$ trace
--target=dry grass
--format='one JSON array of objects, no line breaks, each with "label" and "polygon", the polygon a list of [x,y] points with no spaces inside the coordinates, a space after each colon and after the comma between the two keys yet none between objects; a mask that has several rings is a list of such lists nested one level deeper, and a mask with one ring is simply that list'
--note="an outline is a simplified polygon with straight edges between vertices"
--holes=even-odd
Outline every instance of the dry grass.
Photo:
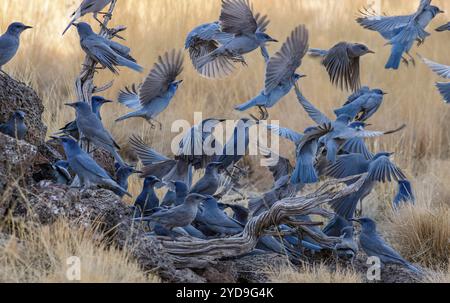
[{"label": "dry grass", "polygon": [[[394,186],[381,186],[366,201],[365,213],[381,221],[387,218],[392,229],[382,228],[403,254],[424,264],[438,266],[432,262],[442,261],[443,253],[448,252],[448,219],[450,200],[448,185],[450,166],[449,110],[434,87],[434,83],[438,78],[417,59],[417,67],[402,67],[397,73],[383,69],[389,53],[389,48],[378,34],[361,29],[354,21],[357,10],[371,2],[366,0],[276,0],[253,0],[255,9],[270,16],[272,22],[269,29],[271,35],[282,41],[297,24],[306,24],[311,34],[310,46],[326,48],[342,40],[366,43],[377,55],[362,58],[362,83],[389,92],[381,109],[371,121],[375,128],[388,129],[406,123],[409,127],[400,134],[372,140],[369,144],[374,151],[388,150],[396,152],[395,160],[406,172],[413,182],[419,207],[404,209],[392,218],[390,207]],[[0,3],[0,14],[8,17],[0,19],[0,28],[2,32],[11,21],[22,21],[36,28],[23,34],[20,52],[4,69],[15,77],[32,85],[43,99],[46,109],[44,119],[50,134],[73,118],[73,112],[62,105],[74,98],[74,79],[79,71],[83,56],[76,33],[72,30],[63,38],[61,34],[77,1],[23,0],[5,0]],[[165,125],[163,131],[153,130],[143,121],[137,120],[119,124],[112,122],[127,110],[116,103],[106,107],[103,114],[105,124],[123,146],[132,133],[143,136],[157,150],[168,153],[170,149],[170,139],[177,134],[171,132],[170,123],[177,119],[193,120],[193,112],[202,111],[204,116],[223,116],[227,118],[237,118],[241,116],[233,110],[233,106],[257,94],[262,89],[264,64],[258,52],[248,56],[249,67],[222,81],[209,81],[198,76],[186,59],[185,71],[182,76],[185,81],[170,107],[159,118]],[[124,24],[128,26],[126,43],[140,64],[150,69],[158,54],[173,48],[182,48],[187,33],[196,25],[218,19],[221,1],[205,0],[119,0],[112,24]],[[326,73],[316,60],[306,58],[300,71],[309,76],[300,83],[304,95],[326,113],[331,115],[333,109],[342,104],[348,94],[339,91],[329,83]],[[297,103],[294,94],[290,95],[270,111],[271,119],[281,120],[281,125],[300,131],[312,123]],[[448,56],[448,33],[433,33],[423,46],[412,50],[438,62],[450,64]],[[104,96],[115,99],[120,88],[141,80],[145,75],[123,70],[118,78],[107,71],[101,71],[96,79],[98,86],[114,79],[114,85]],[[392,14],[411,12],[416,8],[418,1],[382,1],[382,10]],[[253,181],[253,190],[266,188],[270,179],[257,173]],[[281,152],[283,156],[293,157],[295,150],[283,142]],[[438,16],[429,30],[448,21],[448,14]],[[434,0],[445,12],[450,11],[450,1]],[[140,181],[134,178],[129,190],[135,194],[140,190]],[[280,45],[271,45],[270,52],[276,51]]]},{"label": "dry grass", "polygon": [[0,238],[0,282],[28,282],[51,283],[64,283],[69,282],[66,274],[69,269],[67,258],[74,256],[79,257],[81,264],[81,282],[86,283],[155,283],[160,282],[159,278],[151,274],[144,273],[140,268],[130,257],[127,253],[108,246],[102,240],[98,239],[93,231],[80,228],[75,228],[62,221],[50,226],[38,226],[28,225],[18,229],[16,235],[9,238]]},{"label": "dry grass", "polygon": [[338,267],[335,271],[331,271],[326,265],[322,264],[316,265],[307,265],[301,269],[287,266],[286,267],[276,268],[271,271],[269,278],[271,282],[280,283],[362,283],[363,281],[361,276],[357,273],[350,270],[344,269]]}]

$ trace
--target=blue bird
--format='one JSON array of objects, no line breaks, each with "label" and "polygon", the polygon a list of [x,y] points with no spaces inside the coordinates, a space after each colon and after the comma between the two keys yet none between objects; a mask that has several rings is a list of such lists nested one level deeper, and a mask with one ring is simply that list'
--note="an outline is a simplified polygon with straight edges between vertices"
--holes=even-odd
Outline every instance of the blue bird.
[{"label": "blue bird", "polygon": [[[443,65],[424,58],[423,57],[423,61],[428,65],[430,69],[440,76],[446,79],[450,79],[450,66]],[[443,82],[437,82],[436,86],[447,104],[450,104],[450,82],[447,83]]]},{"label": "blue bird", "polygon": [[135,213],[135,218],[139,218],[149,216],[151,211],[159,206],[159,199],[155,192],[154,188],[160,181],[157,177],[151,176],[144,179],[143,187],[141,193],[136,199],[134,204],[136,212]]},{"label": "blue bird", "polygon": [[77,103],[66,104],[66,105],[75,109],[76,113],[76,123],[78,128],[86,139],[90,142],[99,147],[109,152],[121,166],[126,166],[125,162],[122,159],[117,151],[120,150],[120,146],[116,143],[112,136],[104,127],[101,121],[96,114],[92,112],[91,106],[85,102],[75,102]]},{"label": "blue bird", "polygon": [[63,160],[60,160],[52,164],[54,180],[55,180],[56,184],[67,185],[71,184],[72,178],[72,177],[69,171],[70,166],[68,162]]},{"label": "blue bird", "polygon": [[19,22],[14,22],[8,26],[7,30],[4,34],[0,36],[0,71],[2,71],[2,67],[12,59],[16,54],[19,48],[20,44],[20,37],[23,31],[33,28],[31,26],[27,26]]},{"label": "blue bird", "polygon": [[269,22],[266,16],[262,16],[259,14],[254,14],[248,0],[222,0],[222,9],[220,17],[220,29],[222,32],[234,36],[230,39],[228,38],[223,41],[214,39],[217,44],[213,47],[206,50],[210,51],[200,57],[196,58],[194,62],[198,71],[206,70],[214,66],[220,69],[220,71],[212,72],[203,72],[202,75],[209,77],[225,75],[230,73],[231,65],[236,62],[245,63],[244,55],[260,48],[264,58],[267,62],[269,56],[265,45],[269,42],[279,42],[265,33]]},{"label": "blue bird", "polygon": [[92,29],[90,25],[84,22],[81,22],[74,25],[77,29],[80,39],[80,44],[83,50],[93,61],[97,62],[104,67],[109,69],[112,73],[118,74],[118,66],[125,66],[138,72],[142,72],[143,68],[137,64],[135,59],[130,54],[130,48],[116,42],[109,40],[102,36],[95,33]]},{"label": "blue bird", "polygon": [[91,13],[93,13],[94,17],[95,20],[101,24],[103,23],[99,20],[98,21],[97,15],[113,0],[83,0],[79,7],[78,8],[72,15],[72,19],[71,21],[64,31],[62,35],[64,35],[74,22],[85,15]]},{"label": "blue bird", "polygon": [[416,13],[410,15],[398,16],[379,16],[374,12],[367,12],[356,20],[360,25],[367,29],[379,32],[388,42],[392,46],[391,55],[385,67],[387,69],[398,69],[402,60],[406,63],[409,61],[402,57],[405,52],[409,56],[411,61],[415,64],[415,60],[409,53],[415,41],[419,41],[419,44],[423,43],[430,34],[424,30],[437,14],[444,13],[438,7],[431,5],[431,0],[421,0],[419,7]]},{"label": "blue bird", "polygon": [[[75,120],[71,122],[70,122],[60,129],[59,132],[55,133],[55,135],[61,135],[63,134],[68,135],[78,140],[79,140],[80,137],[78,127]],[[112,101],[106,99],[100,96],[94,96],[91,98],[91,102],[92,112],[97,115],[97,117],[101,120],[102,120],[101,113],[101,109],[103,105],[107,103],[111,103]]]},{"label": "blue bird", "polygon": [[349,221],[342,217],[338,215],[335,215],[331,221],[322,229],[322,232],[326,235],[330,237],[340,237],[342,234],[342,230],[347,227],[352,226],[352,225]]},{"label": "blue bird", "polygon": [[211,196],[206,196],[202,202],[199,208],[199,212],[197,213],[196,222],[199,222],[204,225],[208,229],[217,234],[222,235],[235,235],[240,233],[244,230],[242,224],[227,216],[224,211],[219,208],[217,200]]},{"label": "blue bird", "polygon": [[342,239],[341,237],[341,242],[337,243],[335,247],[334,246],[334,250],[338,258],[348,260],[350,260],[351,264],[353,265],[355,259],[358,252],[358,246],[354,239],[354,230],[353,226],[346,226],[348,227],[344,227],[341,231]]},{"label": "blue bird", "polygon": [[[362,154],[351,154],[338,156],[336,162],[328,167],[326,171],[326,175],[339,179],[367,173],[364,183],[358,191],[348,196],[331,202],[331,206],[336,214],[348,220],[354,217],[358,202],[362,202],[370,194],[377,183],[383,183],[395,181],[401,181],[407,179],[403,172],[390,160],[392,153],[381,152],[377,154],[370,160],[366,159]],[[351,184],[357,181],[356,180],[347,182]]]},{"label": "blue bird", "polygon": [[120,103],[135,111],[121,117],[115,121],[118,122],[133,118],[142,118],[149,122],[154,127],[153,121],[157,122],[162,129],[162,124],[154,119],[163,112],[169,105],[183,80],[176,80],[183,70],[183,56],[181,51],[177,52],[173,49],[171,52],[167,52],[162,56],[158,56],[158,61],[154,66],[144,81],[139,87],[139,92],[134,84],[131,88],[126,88],[120,92],[118,99]]},{"label": "blue bird", "polygon": [[139,174],[143,173],[139,171],[132,167],[127,165],[123,166],[118,165],[118,168],[116,168],[116,181],[122,189],[128,190],[129,185],[128,182],[129,177],[134,174]]},{"label": "blue bird", "polygon": [[393,203],[393,207],[394,209],[398,209],[401,204],[408,203],[414,204],[415,202],[415,197],[413,192],[411,183],[407,180],[401,180],[399,181],[398,182],[398,190],[396,195],[394,198]]},{"label": "blue bird", "polygon": [[375,89],[371,90],[367,87],[363,87],[358,91],[354,94],[350,96],[344,106],[334,111],[337,117],[341,115],[347,115],[358,121],[366,121],[374,115],[378,111],[382,104],[384,95],[388,94],[380,89]]},{"label": "blue bird", "polygon": [[189,189],[188,187],[184,182],[180,181],[175,181],[170,183],[174,184],[173,185],[175,190],[175,196],[174,205],[177,206],[181,205],[189,194]]},{"label": "blue bird", "polygon": [[267,109],[274,106],[285,96],[291,91],[295,83],[301,78],[306,76],[295,73],[300,66],[304,57],[308,50],[309,33],[304,25],[296,27],[283,45],[280,51],[270,58],[267,64],[266,71],[265,89],[256,97],[249,101],[234,108],[239,111],[244,111],[256,106],[260,109],[261,115],[260,120],[266,120],[268,117]]},{"label": "blue bird", "polygon": [[214,195],[217,191],[220,185],[220,176],[218,172],[219,168],[222,164],[221,162],[213,162],[209,164],[206,168],[204,176],[191,188],[190,193],[195,193],[207,196],[210,195]]},{"label": "blue bird", "polygon": [[10,118],[6,123],[0,124],[0,132],[9,136],[15,138],[19,140],[24,140],[28,130],[27,126],[25,124],[24,120],[26,116],[25,112],[19,111],[15,111]]},{"label": "blue bird", "polygon": [[409,263],[405,259],[401,257],[399,253],[386,243],[382,237],[378,234],[377,229],[376,222],[369,218],[361,218],[359,219],[353,219],[353,221],[357,222],[361,225],[362,229],[359,238],[360,246],[365,253],[370,257],[378,257],[382,263],[382,265],[391,264],[395,264],[403,266],[416,273],[420,274],[422,271]]},{"label": "blue bird", "polygon": [[93,186],[102,186],[112,190],[122,193],[131,197],[131,196],[125,189],[121,187],[110,177],[106,171],[95,162],[92,157],[81,149],[76,141],[68,137],[52,137],[53,139],[58,140],[62,143],[69,165],[72,170],[79,178],[81,187],[87,189]]}]

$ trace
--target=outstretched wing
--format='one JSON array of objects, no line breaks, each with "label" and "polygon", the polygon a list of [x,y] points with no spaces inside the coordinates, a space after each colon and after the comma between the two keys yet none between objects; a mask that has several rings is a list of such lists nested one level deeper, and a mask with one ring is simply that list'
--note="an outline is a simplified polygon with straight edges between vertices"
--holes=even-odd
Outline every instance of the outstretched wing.
[{"label": "outstretched wing", "polygon": [[364,28],[370,30],[379,32],[385,39],[390,39],[394,37],[398,32],[398,31],[407,26],[412,19],[414,15],[398,16],[384,16],[378,15],[375,11],[366,9],[364,11],[360,11],[362,15],[355,20]]},{"label": "outstretched wing", "polygon": [[141,108],[141,105],[139,97],[138,89],[134,83],[131,87],[126,87],[122,90],[120,90],[118,97],[118,102],[126,106],[131,109],[137,110]]},{"label": "outstretched wing", "polygon": [[328,167],[327,167],[326,171],[326,175],[338,179],[346,178],[347,177],[359,175],[367,172],[369,168],[370,160],[368,160],[361,154],[350,154],[346,155],[338,156],[336,162]]},{"label": "outstretched wing", "polygon": [[387,156],[381,156],[370,164],[368,174],[368,179],[372,181],[380,182],[384,183],[393,181],[398,181],[407,179],[403,172],[393,163],[390,160]]},{"label": "outstretched wing", "polygon": [[[222,9],[220,17],[221,24],[223,32],[231,33],[236,35],[247,34],[254,34],[258,28],[258,24],[253,12],[252,8],[248,0],[222,0]],[[261,17],[260,20],[261,23]]]},{"label": "outstretched wing", "polygon": [[130,137],[130,144],[132,148],[136,153],[143,164],[146,166],[170,160],[169,158],[157,152],[149,147],[144,143],[142,139],[135,136]]},{"label": "outstretched wing", "polygon": [[140,102],[143,107],[153,101],[156,97],[161,96],[167,92],[170,84],[176,80],[183,70],[183,55],[181,51],[172,50],[171,52],[166,52],[163,56],[159,56],[158,60],[140,88],[139,92]]},{"label": "outstretched wing", "polygon": [[434,72],[440,76],[447,79],[450,79],[450,66],[445,65],[437,63],[433,61],[429,60],[425,58],[422,58],[422,59],[429,68]]},{"label": "outstretched wing", "polygon": [[294,131],[290,129],[281,127],[277,125],[266,125],[267,129],[273,132],[279,136],[288,140],[289,140],[294,143],[297,144],[302,140],[303,136],[303,135]]},{"label": "outstretched wing", "polygon": [[266,94],[273,90],[275,88],[281,83],[285,81],[290,81],[296,70],[302,64],[302,59],[308,51],[309,47],[308,43],[309,39],[308,31],[304,25],[296,27],[282,47],[280,51],[275,54],[269,61],[267,65],[266,73],[265,90]]},{"label": "outstretched wing", "polygon": [[318,124],[327,124],[331,123],[331,120],[311,103],[301,94],[300,90],[296,84],[295,85],[295,91],[299,102],[313,121]]}]

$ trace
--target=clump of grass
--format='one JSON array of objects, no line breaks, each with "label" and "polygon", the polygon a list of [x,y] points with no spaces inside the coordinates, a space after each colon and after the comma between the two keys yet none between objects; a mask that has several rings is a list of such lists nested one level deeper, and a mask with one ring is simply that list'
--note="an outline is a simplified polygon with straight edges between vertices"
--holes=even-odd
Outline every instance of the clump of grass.
[{"label": "clump of grass", "polygon": [[333,271],[324,264],[311,265],[306,265],[301,268],[296,268],[291,266],[287,266],[273,269],[269,275],[270,281],[274,283],[364,283],[361,275],[349,269],[338,268]]},{"label": "clump of grass", "polygon": [[81,282],[88,283],[128,283],[133,282],[138,283],[161,282],[157,276],[143,272],[137,263],[130,257],[128,253],[109,246],[97,236],[94,230],[70,226],[68,222],[62,220],[50,226],[45,226],[30,224],[16,228],[17,232],[12,236],[0,235],[0,282],[14,282],[65,283],[70,282],[67,277],[67,273],[70,269],[67,259],[73,256],[78,257],[80,261]]}]

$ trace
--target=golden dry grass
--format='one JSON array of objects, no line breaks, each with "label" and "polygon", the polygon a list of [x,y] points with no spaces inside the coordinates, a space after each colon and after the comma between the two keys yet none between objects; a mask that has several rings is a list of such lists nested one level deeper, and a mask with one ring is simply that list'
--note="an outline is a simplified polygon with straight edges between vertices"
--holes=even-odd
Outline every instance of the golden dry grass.
[{"label": "golden dry grass", "polygon": [[161,281],[154,275],[144,273],[141,269],[130,257],[126,252],[110,247],[96,236],[95,231],[71,227],[67,222],[61,221],[49,226],[37,226],[29,225],[18,228],[16,235],[6,238],[0,238],[0,282],[14,282],[67,283],[68,279],[66,274],[70,270],[66,260],[74,255],[80,258],[80,268],[81,278],[79,282],[88,283],[156,283]]},{"label": "golden dry grass", "polygon": [[[354,21],[359,9],[371,2],[366,0],[253,0],[256,11],[269,14],[271,21],[269,33],[280,40],[284,39],[297,24],[306,24],[310,32],[310,43],[312,47],[327,48],[342,40],[366,43],[377,55],[363,57],[362,62],[362,84],[381,88],[388,92],[383,106],[371,121],[375,128],[383,129],[394,128],[405,122],[409,127],[400,134],[373,140],[369,144],[374,151],[388,150],[396,152],[395,160],[406,172],[413,182],[419,207],[405,210],[392,217],[390,207],[395,187],[382,185],[366,200],[365,213],[378,219],[391,222],[392,230],[382,229],[394,241],[400,241],[397,248],[408,257],[428,265],[437,260],[442,260],[442,254],[445,250],[445,237],[449,236],[448,221],[442,214],[448,214],[450,202],[449,175],[450,168],[449,107],[443,103],[433,84],[439,79],[417,59],[417,67],[403,67],[397,72],[384,70],[384,65],[389,55],[389,48],[378,34],[364,30]],[[32,85],[43,99],[46,107],[44,118],[50,134],[73,118],[73,112],[62,105],[74,99],[74,79],[79,71],[84,55],[79,46],[77,34],[72,30],[62,38],[61,33],[67,24],[69,15],[78,1],[22,0],[5,0],[0,3],[0,14],[8,17],[0,19],[0,28],[2,32],[11,21],[22,21],[36,28],[23,34],[21,48],[16,58],[4,68],[15,77]],[[159,118],[165,125],[163,131],[153,130],[143,121],[137,120],[114,125],[114,120],[127,110],[116,103],[104,108],[103,115],[105,124],[122,145],[126,144],[131,133],[143,136],[157,150],[168,153],[170,149],[170,138],[176,136],[170,129],[171,121],[178,119],[193,120],[193,112],[200,111],[205,116],[223,116],[227,118],[237,118],[241,116],[233,110],[233,106],[257,94],[263,86],[264,64],[259,52],[247,56],[249,67],[240,69],[235,75],[220,81],[211,81],[198,76],[187,59],[182,77],[185,81],[169,108]],[[138,62],[149,70],[158,55],[172,48],[182,48],[187,33],[198,24],[216,20],[220,11],[220,0],[119,0],[112,24],[125,24],[128,28],[124,35]],[[347,95],[331,85],[326,73],[316,60],[306,58],[300,71],[309,76],[300,82],[305,96],[327,114],[343,103]],[[270,111],[271,119],[281,120],[281,125],[300,131],[312,123],[297,103],[295,95],[291,94]],[[449,20],[448,13],[436,18],[429,30],[432,34],[423,46],[412,50],[439,63],[450,64],[448,56],[448,33],[436,34],[431,30]],[[114,79],[114,85],[104,96],[115,99],[119,90],[126,85],[141,81],[145,75],[123,70],[118,78],[107,71],[100,72],[96,79],[98,86]],[[400,14],[415,11],[418,1],[382,1],[382,10],[392,14]],[[256,188],[267,186],[269,178],[259,175],[253,182]],[[281,155],[293,157],[295,149],[283,142]],[[450,2],[445,0],[432,1],[446,12],[450,11]],[[140,190],[140,183],[134,178],[129,190],[135,194]],[[270,45],[270,53],[276,51],[280,45]],[[93,23],[90,17],[85,17],[89,22]]]},{"label": "golden dry grass", "polygon": [[307,265],[301,269],[290,267],[289,266],[272,269],[269,275],[269,281],[277,283],[362,283],[363,280],[359,273],[354,272],[349,269],[343,269],[338,267],[335,271],[331,271],[325,264],[317,264],[315,265]]}]

